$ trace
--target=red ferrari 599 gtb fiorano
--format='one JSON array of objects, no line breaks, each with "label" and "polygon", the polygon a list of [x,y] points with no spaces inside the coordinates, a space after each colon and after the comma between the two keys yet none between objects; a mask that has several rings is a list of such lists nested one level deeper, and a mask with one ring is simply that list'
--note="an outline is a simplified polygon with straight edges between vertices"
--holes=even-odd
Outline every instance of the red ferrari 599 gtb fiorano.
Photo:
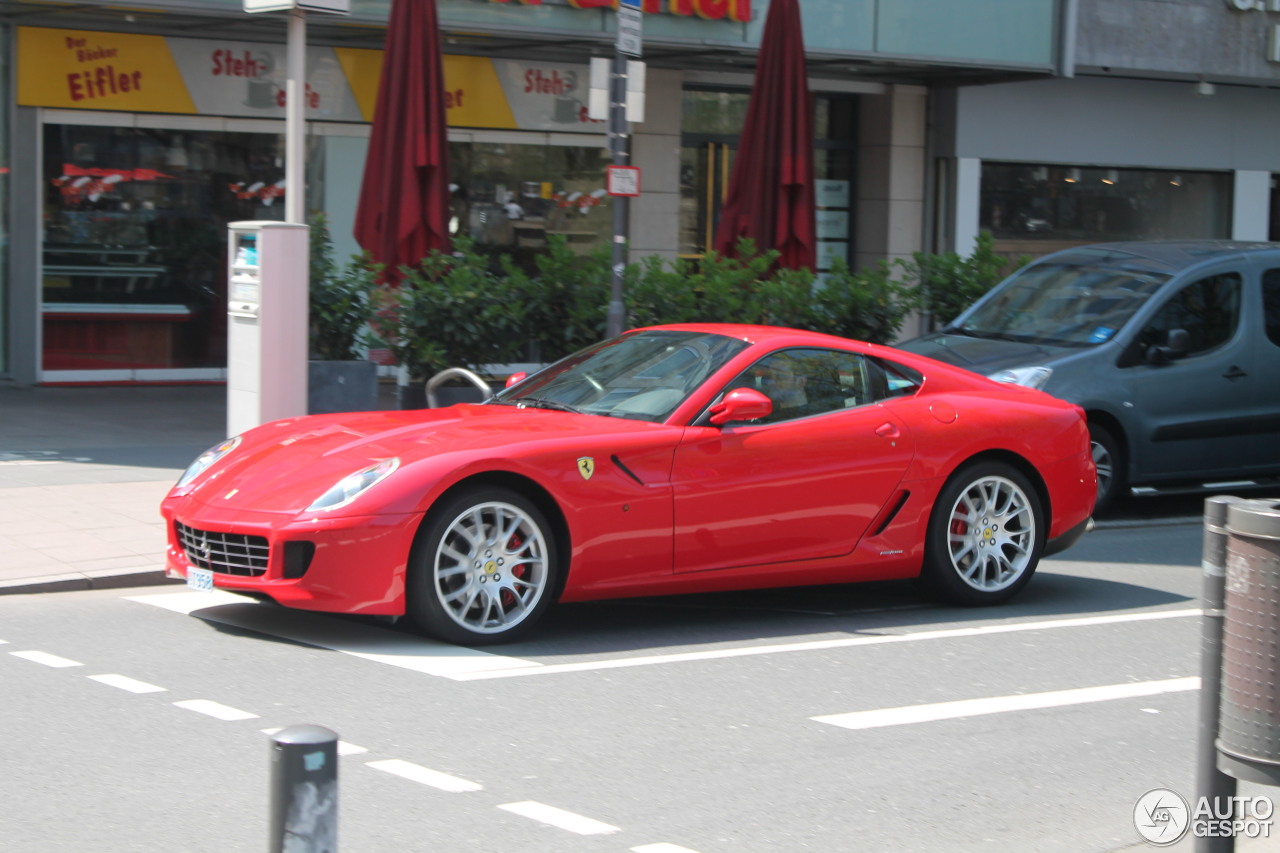
[{"label": "red ferrari 599 gtb fiorano", "polygon": [[1097,490],[1088,432],[1081,410],[1055,398],[890,348],[790,329],[726,325],[684,325],[639,329],[581,351],[513,384],[486,402],[440,409],[305,416],[263,424],[208,450],[195,461],[161,504],[169,527],[168,568],[191,585],[259,595],[293,608],[360,614],[409,615],[426,633],[471,646],[514,639],[529,629],[558,601],[906,578],[921,575],[951,601],[975,605],[1003,602],[1028,584],[1041,557],[1073,544],[1087,529]]}]

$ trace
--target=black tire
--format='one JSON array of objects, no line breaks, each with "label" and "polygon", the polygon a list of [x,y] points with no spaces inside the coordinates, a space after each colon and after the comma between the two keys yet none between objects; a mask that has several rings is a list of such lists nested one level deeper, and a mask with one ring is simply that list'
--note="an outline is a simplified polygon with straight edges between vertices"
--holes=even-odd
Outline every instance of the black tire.
[{"label": "black tire", "polygon": [[553,604],[560,589],[561,568],[554,534],[543,513],[527,497],[506,488],[480,486],[460,491],[432,509],[419,532],[408,566],[406,594],[408,614],[422,630],[440,639],[463,645],[485,645],[516,640],[530,630]]},{"label": "black tire", "polygon": [[1006,463],[980,460],[960,468],[943,487],[931,512],[926,538],[922,577],[934,592],[950,602],[967,606],[984,606],[1002,603],[1017,594],[1032,578],[1044,546],[1046,531],[1039,495],[1024,475]]},{"label": "black tire", "polygon": [[1119,443],[1109,429],[1099,423],[1089,422],[1089,429],[1092,455],[1098,474],[1098,490],[1094,513],[1101,514],[1110,509],[1126,486],[1126,482],[1123,453]]}]

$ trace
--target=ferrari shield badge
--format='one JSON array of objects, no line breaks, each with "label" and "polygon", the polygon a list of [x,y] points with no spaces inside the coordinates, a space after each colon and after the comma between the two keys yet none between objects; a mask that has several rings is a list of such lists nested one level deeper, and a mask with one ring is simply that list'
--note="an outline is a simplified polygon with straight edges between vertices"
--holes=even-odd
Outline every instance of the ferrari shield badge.
[{"label": "ferrari shield badge", "polygon": [[588,480],[593,476],[595,466],[593,457],[580,457],[577,461],[578,470],[584,480]]}]

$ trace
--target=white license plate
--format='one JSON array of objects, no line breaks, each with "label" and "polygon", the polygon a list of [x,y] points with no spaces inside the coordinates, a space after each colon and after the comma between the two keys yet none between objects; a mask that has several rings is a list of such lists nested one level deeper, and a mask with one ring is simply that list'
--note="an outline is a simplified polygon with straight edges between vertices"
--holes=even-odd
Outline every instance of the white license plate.
[{"label": "white license plate", "polygon": [[201,591],[211,591],[214,589],[213,580],[213,572],[209,570],[193,567],[188,567],[186,581],[189,588]]}]

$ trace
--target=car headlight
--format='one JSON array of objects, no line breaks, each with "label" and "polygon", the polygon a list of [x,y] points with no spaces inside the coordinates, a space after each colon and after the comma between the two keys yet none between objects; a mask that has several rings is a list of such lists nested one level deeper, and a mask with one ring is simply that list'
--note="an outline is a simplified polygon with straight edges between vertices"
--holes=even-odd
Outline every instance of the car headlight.
[{"label": "car headlight", "polygon": [[1004,382],[1023,386],[1038,390],[1043,388],[1053,373],[1053,369],[1042,366],[1031,366],[1004,370],[988,375],[989,378],[999,382]]},{"label": "car headlight", "polygon": [[178,482],[176,487],[185,486],[218,461],[237,447],[241,441],[240,435],[226,440],[200,454],[183,473]]},{"label": "car headlight", "polygon": [[308,511],[329,510],[343,506],[349,503],[361,494],[388,476],[397,469],[400,461],[396,456],[370,466],[345,477],[322,495],[308,507]]}]

